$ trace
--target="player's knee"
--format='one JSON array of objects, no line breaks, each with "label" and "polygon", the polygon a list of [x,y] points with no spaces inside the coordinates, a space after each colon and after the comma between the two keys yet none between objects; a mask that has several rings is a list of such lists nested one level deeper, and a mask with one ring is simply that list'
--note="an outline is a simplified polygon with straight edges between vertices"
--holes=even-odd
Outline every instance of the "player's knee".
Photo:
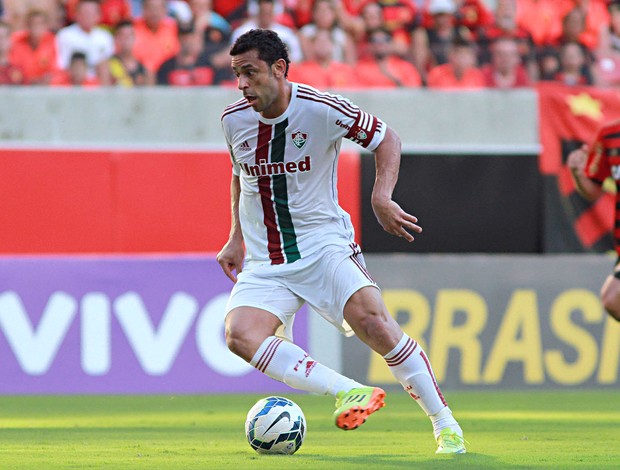
[{"label": "player's knee", "polygon": [[360,316],[357,322],[357,329],[361,329],[366,337],[372,338],[384,336],[387,332],[388,326],[387,318],[390,314],[380,309],[368,309],[364,314]]},{"label": "player's knee", "polygon": [[226,341],[227,346],[229,350],[238,356],[249,362],[251,359],[251,354],[248,358],[249,353],[249,339],[244,331],[240,329],[232,327],[231,325],[227,325],[225,333]]}]

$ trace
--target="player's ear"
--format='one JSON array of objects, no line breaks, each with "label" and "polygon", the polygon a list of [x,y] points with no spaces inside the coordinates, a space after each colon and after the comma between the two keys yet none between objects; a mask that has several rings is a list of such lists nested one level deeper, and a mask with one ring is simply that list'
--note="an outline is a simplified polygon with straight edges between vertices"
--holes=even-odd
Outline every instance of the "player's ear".
[{"label": "player's ear", "polygon": [[286,61],[283,59],[278,59],[272,66],[272,73],[273,73],[275,77],[280,78],[285,76],[286,70]]}]

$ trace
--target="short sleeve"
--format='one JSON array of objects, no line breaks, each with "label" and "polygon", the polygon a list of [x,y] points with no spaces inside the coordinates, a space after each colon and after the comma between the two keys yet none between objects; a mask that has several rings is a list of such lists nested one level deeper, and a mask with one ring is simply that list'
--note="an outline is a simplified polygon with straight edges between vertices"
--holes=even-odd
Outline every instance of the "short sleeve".
[{"label": "short sleeve", "polygon": [[236,176],[240,176],[240,167],[235,157],[233,147],[230,140],[225,123],[224,119],[222,119],[221,123],[227,146],[229,154],[231,161],[233,174]]},{"label": "short sleeve", "polygon": [[334,124],[333,131],[336,135],[333,137],[344,137],[373,152],[381,142],[385,136],[387,126],[383,121],[375,116],[364,111],[354,104],[342,97],[339,97],[339,106],[335,106],[330,109],[330,122]]}]

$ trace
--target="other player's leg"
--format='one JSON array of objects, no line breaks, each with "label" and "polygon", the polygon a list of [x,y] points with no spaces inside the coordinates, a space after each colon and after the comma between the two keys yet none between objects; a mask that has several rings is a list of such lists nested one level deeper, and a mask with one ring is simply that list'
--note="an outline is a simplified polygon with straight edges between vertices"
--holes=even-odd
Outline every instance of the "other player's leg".
[{"label": "other player's leg", "polygon": [[617,321],[620,321],[620,264],[617,263],[614,270],[614,274],[607,277],[601,289],[601,301],[608,314]]}]

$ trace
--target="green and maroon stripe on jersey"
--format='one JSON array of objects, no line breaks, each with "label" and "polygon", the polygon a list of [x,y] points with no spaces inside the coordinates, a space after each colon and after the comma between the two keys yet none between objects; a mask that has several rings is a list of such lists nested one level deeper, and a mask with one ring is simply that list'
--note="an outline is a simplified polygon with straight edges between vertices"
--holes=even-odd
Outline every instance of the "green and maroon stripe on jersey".
[{"label": "green and maroon stripe on jersey", "polygon": [[[271,264],[280,264],[293,262],[301,258],[297,244],[296,235],[288,204],[288,195],[286,174],[263,176],[258,176],[258,187],[264,214],[263,219],[267,232],[268,251]],[[256,154],[256,164],[284,162],[286,129],[288,122],[288,118],[274,126],[259,122],[258,139]]]}]

